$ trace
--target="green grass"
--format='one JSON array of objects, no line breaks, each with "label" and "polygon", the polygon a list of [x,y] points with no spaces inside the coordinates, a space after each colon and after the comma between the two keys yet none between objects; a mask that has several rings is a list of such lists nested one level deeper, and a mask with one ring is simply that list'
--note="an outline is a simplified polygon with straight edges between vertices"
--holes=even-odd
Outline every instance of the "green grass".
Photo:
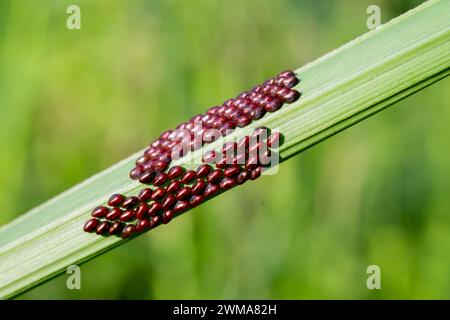
[{"label": "green grass", "polygon": [[[300,87],[303,95],[299,102],[263,119],[253,126],[265,125],[278,129],[286,136],[286,143],[282,146],[281,157],[286,159],[362,119],[390,105],[432,83],[448,75],[449,25],[443,13],[449,8],[445,1],[433,1],[366,35],[298,70],[302,80]],[[67,265],[84,261],[123,242],[113,238],[105,239],[80,232],[82,223],[87,217],[92,207],[103,202],[110,193],[120,191],[127,193],[135,193],[139,185],[128,180],[127,173],[136,154],[119,164],[32,211],[0,230],[0,294],[5,297],[13,296],[63,271]]]}]

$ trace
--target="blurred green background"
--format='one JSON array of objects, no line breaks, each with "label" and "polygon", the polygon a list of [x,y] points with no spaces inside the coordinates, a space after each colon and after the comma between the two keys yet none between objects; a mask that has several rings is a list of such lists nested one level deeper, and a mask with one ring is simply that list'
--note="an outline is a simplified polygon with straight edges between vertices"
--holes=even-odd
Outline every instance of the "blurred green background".
[{"label": "blurred green background", "polygon": [[[276,176],[269,176],[231,191],[177,219],[167,227],[157,229],[82,265],[82,290],[67,290],[66,274],[18,297],[25,299],[133,298],[156,299],[181,298],[205,299],[226,298],[450,298],[450,223],[449,80],[445,79],[385,111],[284,163]],[[208,0],[180,1],[107,0],[97,1],[12,1],[0,0],[0,194],[0,224],[5,224],[24,212],[143,147],[161,132],[286,68],[297,68],[365,32],[368,4],[380,5],[383,23],[417,5],[421,1],[271,1],[214,1]],[[368,290],[366,268],[373,263],[381,267],[381,290]],[[72,3],[81,7],[81,30],[68,30],[66,9]]]}]

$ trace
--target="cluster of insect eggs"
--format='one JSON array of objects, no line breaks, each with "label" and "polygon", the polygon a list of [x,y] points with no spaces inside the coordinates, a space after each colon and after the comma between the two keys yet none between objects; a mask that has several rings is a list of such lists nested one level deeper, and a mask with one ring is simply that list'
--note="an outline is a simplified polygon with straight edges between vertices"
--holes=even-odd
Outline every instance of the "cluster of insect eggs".
[{"label": "cluster of insect eggs", "polygon": [[[262,153],[266,154],[271,152],[271,147],[279,144],[282,136],[278,133],[272,133],[265,141],[246,136],[237,143],[228,143],[223,146],[221,161],[211,161],[207,159],[195,170],[187,170],[180,166],[172,166],[167,173],[158,173],[159,178],[154,189],[149,187],[142,189],[138,195],[127,197],[121,194],[113,194],[108,201],[108,206],[100,206],[91,211],[92,219],[87,221],[84,228],[85,232],[95,232],[102,235],[119,235],[123,238],[127,238],[135,234],[151,229],[160,224],[170,222],[173,217],[189,209],[197,206],[220,192],[228,190],[249,180],[254,180],[261,176],[264,166],[253,154]],[[237,152],[230,152],[231,145],[235,151],[239,149],[239,144],[244,145],[244,157],[245,161],[242,165],[236,160],[241,154]],[[262,129],[256,129],[253,137],[260,136]],[[233,158],[227,159],[224,155],[234,154]]]},{"label": "cluster of insect eggs", "polygon": [[[262,150],[261,140],[250,146],[251,137],[245,137],[238,142],[224,145],[223,151],[245,145],[246,155],[238,154],[232,159],[224,158],[217,162],[216,151],[209,151],[202,159],[204,163],[195,170],[186,170],[179,166],[174,166],[169,169],[174,152],[184,141],[180,133],[191,135],[201,135],[200,144],[195,139],[188,149],[196,150],[213,141],[208,135],[212,129],[218,130],[224,135],[237,127],[245,127],[255,120],[261,119],[265,114],[277,111],[286,103],[292,103],[300,97],[300,93],[292,88],[300,82],[293,71],[285,71],[248,91],[243,92],[234,99],[229,99],[221,105],[210,108],[205,114],[195,116],[190,120],[177,126],[175,130],[169,130],[161,134],[159,138],[152,142],[141,157],[136,160],[136,166],[130,171],[130,178],[155,187],[143,189],[138,196],[127,197],[120,194],[113,194],[108,201],[109,208],[105,206],[99,206],[92,211],[92,218],[85,223],[83,231],[106,235],[119,235],[125,238],[154,227],[162,223],[168,223],[174,216],[200,204],[209,197],[243,183],[249,179],[253,180],[260,177],[264,165],[259,162],[260,158],[252,156],[242,163],[241,159],[249,156],[248,151],[259,150],[260,156],[270,156],[270,148],[280,142],[281,136],[277,133],[272,134],[264,141],[266,148]],[[252,136],[258,137],[267,128],[257,128]]]}]

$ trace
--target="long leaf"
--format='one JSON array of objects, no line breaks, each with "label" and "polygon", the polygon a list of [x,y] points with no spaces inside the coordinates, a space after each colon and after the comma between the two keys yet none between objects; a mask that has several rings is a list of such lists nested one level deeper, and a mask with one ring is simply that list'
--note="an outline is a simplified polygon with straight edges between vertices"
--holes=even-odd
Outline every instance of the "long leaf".
[{"label": "long leaf", "polygon": [[[249,133],[256,127],[263,125],[280,131],[285,137],[285,142],[280,149],[281,162],[286,159],[439,80],[449,75],[450,53],[450,1],[431,0],[311,63],[296,70],[302,81],[299,86],[302,96],[297,102],[263,118],[243,130],[235,131],[232,136],[241,136]],[[115,237],[106,238],[82,232],[82,227],[92,208],[105,202],[111,193],[135,194],[140,188],[139,183],[130,180],[127,173],[142,150],[32,210],[0,229],[0,298],[12,297],[64,271],[67,266],[84,262],[126,241]],[[216,141],[210,148],[218,147],[223,141]],[[181,159],[173,164],[184,164],[185,159]],[[200,156],[198,151],[194,156],[198,161]]]}]

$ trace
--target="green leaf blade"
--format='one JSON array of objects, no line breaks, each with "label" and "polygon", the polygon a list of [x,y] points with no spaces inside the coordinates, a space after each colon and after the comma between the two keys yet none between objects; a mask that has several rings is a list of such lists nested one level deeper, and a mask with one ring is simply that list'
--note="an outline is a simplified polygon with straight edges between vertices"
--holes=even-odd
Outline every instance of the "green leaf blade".
[{"label": "green leaf blade", "polygon": [[[235,132],[230,137],[238,137],[262,125],[278,130],[284,134],[285,142],[280,149],[280,156],[285,160],[321,141],[431,84],[449,75],[450,59],[450,23],[446,12],[450,12],[450,1],[431,0],[373,31],[368,33],[315,61],[297,70],[302,82],[297,86],[304,95],[298,101],[273,114],[268,115],[247,128]],[[110,194],[116,192],[135,194],[141,187],[139,183],[128,179],[128,173],[140,151],[121,162],[25,214],[0,230],[0,298],[12,297],[64,271],[67,266],[84,262],[126,241],[115,237],[106,238],[82,232],[83,224],[88,218],[92,208],[105,202]],[[213,148],[220,145],[223,141],[217,141],[208,148]],[[173,164],[186,164],[184,157]],[[195,160],[199,161],[200,153],[193,154]]]}]

